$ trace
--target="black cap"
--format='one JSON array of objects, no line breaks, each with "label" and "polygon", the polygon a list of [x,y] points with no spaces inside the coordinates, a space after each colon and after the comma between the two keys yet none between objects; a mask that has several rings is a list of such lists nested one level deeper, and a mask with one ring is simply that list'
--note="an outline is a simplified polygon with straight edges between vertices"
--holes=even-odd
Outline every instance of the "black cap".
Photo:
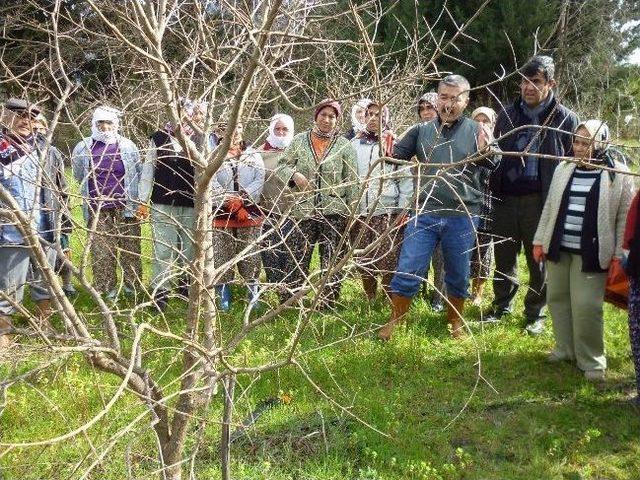
[{"label": "black cap", "polygon": [[31,117],[34,118],[38,116],[41,112],[41,109],[36,105],[30,103],[23,99],[13,98],[9,98],[5,103],[5,108],[11,111],[18,112],[24,111],[28,111]]}]

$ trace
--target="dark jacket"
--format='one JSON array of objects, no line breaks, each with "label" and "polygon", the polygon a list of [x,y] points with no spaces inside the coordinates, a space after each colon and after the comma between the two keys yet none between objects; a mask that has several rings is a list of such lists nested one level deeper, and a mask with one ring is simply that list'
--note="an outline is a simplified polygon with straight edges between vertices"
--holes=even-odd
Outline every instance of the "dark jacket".
[{"label": "dark jacket", "polygon": [[478,137],[482,134],[478,123],[466,117],[461,117],[451,126],[443,126],[438,118],[432,121],[418,124],[411,128],[394,146],[393,157],[409,161],[415,155],[421,166],[416,188],[422,213],[452,216],[478,215],[481,209],[483,185],[481,183],[482,168],[492,168],[494,160],[493,156],[484,158],[472,163],[468,163],[451,168],[444,168],[443,165],[459,163],[478,153]]},{"label": "dark jacket", "polygon": [[[540,148],[538,153],[560,157],[572,155],[572,135],[578,124],[578,118],[575,113],[563,105],[554,97],[551,101],[546,111],[542,113],[541,117],[543,125],[552,129],[558,129],[562,131],[544,129],[541,134]],[[499,147],[504,152],[512,152],[517,151],[516,143],[517,133],[512,130],[531,123],[520,107],[522,101],[520,97],[514,103],[501,109],[498,115],[494,132],[495,139],[506,136],[498,141]],[[492,174],[490,180],[490,188],[493,196],[499,198],[503,197],[502,182],[505,166],[510,159],[521,161],[521,157],[512,157],[504,155]],[[545,200],[550,186],[554,171],[558,162],[555,160],[540,158],[539,172],[540,178],[542,199]]]},{"label": "dark jacket", "polygon": [[[581,233],[580,252],[570,252],[580,254],[582,259],[582,267],[581,271],[585,273],[599,273],[606,272],[606,269],[601,268],[599,261],[599,253],[600,249],[598,237],[597,219],[598,213],[598,206],[600,194],[600,178],[598,178],[587,195]],[[560,253],[563,248],[561,244],[571,191],[571,182],[569,182],[565,188],[553,232],[547,255],[547,259],[554,262],[560,262]]]},{"label": "dark jacket", "polygon": [[171,139],[167,133],[161,130],[154,133],[151,138],[157,149],[157,161],[155,167],[154,185],[152,190],[151,199],[154,203],[177,206],[194,207],[194,168],[189,159],[176,152],[172,146]]}]

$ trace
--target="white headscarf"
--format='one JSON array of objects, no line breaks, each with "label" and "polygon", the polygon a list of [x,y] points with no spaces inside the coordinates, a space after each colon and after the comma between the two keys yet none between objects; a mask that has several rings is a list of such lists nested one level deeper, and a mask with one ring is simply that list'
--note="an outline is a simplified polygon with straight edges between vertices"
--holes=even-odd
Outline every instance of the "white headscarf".
[{"label": "white headscarf", "polygon": [[366,126],[366,120],[363,124],[359,121],[356,115],[357,111],[362,109],[366,110],[366,109],[372,102],[372,100],[367,98],[362,98],[352,107],[351,116],[352,123],[354,130],[356,134],[365,130]]},{"label": "white headscarf", "polygon": [[593,146],[594,152],[604,152],[609,147],[610,133],[608,125],[604,121],[597,119],[588,119],[590,120],[582,121],[576,128],[576,132],[580,127],[584,127],[589,132],[589,136],[593,139]]},{"label": "white headscarf", "polygon": [[471,118],[475,120],[475,117],[480,114],[484,114],[488,118],[491,125],[495,126],[497,115],[493,109],[489,107],[482,106],[475,109],[471,114]]},{"label": "white headscarf", "polygon": [[[279,149],[284,149],[289,146],[294,136],[294,121],[292,117],[286,114],[276,114],[271,118],[269,126],[269,134],[266,140],[272,147]],[[281,122],[285,124],[288,130],[287,134],[283,137],[275,136],[275,127],[278,122]]]},{"label": "white headscarf", "polygon": [[[117,142],[119,124],[119,111],[113,108],[106,106],[97,107],[93,114],[91,127],[92,133],[92,137],[94,140],[102,142],[106,144],[111,144]],[[108,121],[113,123],[114,129],[110,131],[103,132],[99,130],[97,124],[100,121]]]}]

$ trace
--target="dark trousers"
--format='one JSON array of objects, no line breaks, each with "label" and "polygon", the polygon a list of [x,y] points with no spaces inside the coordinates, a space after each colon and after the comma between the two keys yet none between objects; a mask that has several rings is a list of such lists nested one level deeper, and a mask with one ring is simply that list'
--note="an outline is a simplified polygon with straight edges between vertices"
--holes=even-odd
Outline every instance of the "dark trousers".
[{"label": "dark trousers", "polygon": [[511,311],[514,298],[519,287],[517,262],[520,251],[524,249],[529,275],[529,287],[524,300],[524,315],[526,322],[530,323],[542,317],[542,311],[546,302],[546,288],[544,284],[544,277],[538,265],[533,258],[533,238],[542,212],[543,202],[540,193],[522,196],[506,196],[495,201],[493,206],[492,225],[494,240],[495,270],[493,284],[494,296],[493,307],[497,312]]},{"label": "dark trousers", "polygon": [[631,351],[636,375],[636,388],[638,392],[638,396],[640,399],[640,279],[631,277],[630,280],[630,284],[628,304],[629,322],[629,331],[631,347]]},{"label": "dark trousers", "polygon": [[[287,273],[283,281],[287,287],[294,291],[304,286],[308,277],[313,250],[316,244],[319,248],[320,266],[322,270],[326,270],[341,258],[343,252],[347,249],[349,236],[346,228],[347,218],[339,215],[326,215],[300,220],[292,220],[292,224],[285,241],[289,252],[285,269]],[[339,271],[334,273],[326,284],[324,299],[327,305],[332,306],[338,300],[343,274]],[[343,236],[346,236],[342,249],[338,252],[338,246]]]},{"label": "dark trousers", "polygon": [[290,253],[287,247],[287,237],[291,230],[294,221],[290,219],[283,222],[279,216],[272,215],[267,216],[262,226],[262,234],[265,235],[263,242],[261,253],[262,261],[266,276],[268,282],[278,286],[286,276],[287,272],[286,269],[289,268],[293,261],[290,257]]}]

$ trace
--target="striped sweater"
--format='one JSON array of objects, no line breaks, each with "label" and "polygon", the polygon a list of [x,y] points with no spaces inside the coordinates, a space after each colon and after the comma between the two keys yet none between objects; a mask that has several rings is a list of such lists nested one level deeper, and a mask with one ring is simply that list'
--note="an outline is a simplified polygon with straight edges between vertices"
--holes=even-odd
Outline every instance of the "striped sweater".
[{"label": "striped sweater", "polygon": [[581,245],[581,237],[585,211],[586,200],[589,193],[600,174],[599,169],[589,169],[581,167],[577,167],[574,171],[571,181],[567,209],[563,224],[563,231],[560,244],[562,249],[570,251],[574,253],[580,253]]}]

